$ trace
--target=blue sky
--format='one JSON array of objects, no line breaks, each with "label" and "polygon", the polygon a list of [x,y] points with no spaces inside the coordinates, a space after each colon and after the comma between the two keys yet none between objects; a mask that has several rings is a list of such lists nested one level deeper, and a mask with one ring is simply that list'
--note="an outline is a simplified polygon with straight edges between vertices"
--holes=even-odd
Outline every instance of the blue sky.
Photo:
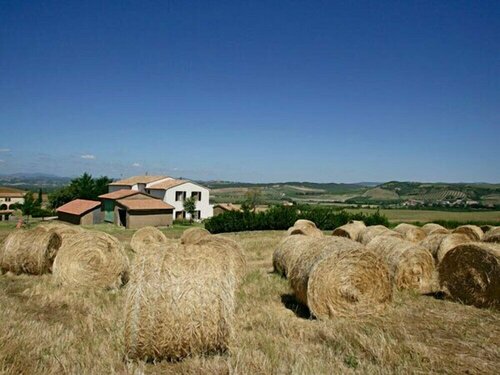
[{"label": "blue sky", "polygon": [[150,172],[197,179],[218,179],[257,182],[290,181],[344,182],[401,180],[422,181],[500,181],[500,1],[369,1],[204,1],[104,1],[67,2],[0,1],[0,173],[43,172],[72,177],[85,171],[117,177]]}]

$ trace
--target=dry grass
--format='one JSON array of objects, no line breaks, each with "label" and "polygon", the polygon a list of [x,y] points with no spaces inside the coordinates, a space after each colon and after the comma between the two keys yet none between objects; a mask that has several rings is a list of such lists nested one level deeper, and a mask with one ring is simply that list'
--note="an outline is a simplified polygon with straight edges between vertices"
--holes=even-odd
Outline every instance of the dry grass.
[{"label": "dry grass", "polygon": [[[244,374],[330,374],[363,373],[383,374],[392,373],[463,373],[478,374],[497,373],[500,360],[500,312],[468,306],[407,292],[396,292],[392,303],[383,315],[359,319],[341,318],[323,322],[310,318],[307,309],[297,303],[291,295],[287,280],[272,273],[272,254],[285,232],[256,232],[226,235],[241,244],[246,251],[249,270],[237,294],[237,300],[234,339],[230,346],[230,355],[196,356],[180,362],[142,363],[127,363],[123,361],[124,349],[124,289],[115,292],[93,291],[77,291],[57,288],[51,281],[51,275],[35,276],[0,276],[0,373],[22,374],[139,374],[217,374],[221,373]],[[124,230],[116,234],[125,243],[129,241],[133,232]],[[179,237],[180,233],[165,232],[168,237]]]}]

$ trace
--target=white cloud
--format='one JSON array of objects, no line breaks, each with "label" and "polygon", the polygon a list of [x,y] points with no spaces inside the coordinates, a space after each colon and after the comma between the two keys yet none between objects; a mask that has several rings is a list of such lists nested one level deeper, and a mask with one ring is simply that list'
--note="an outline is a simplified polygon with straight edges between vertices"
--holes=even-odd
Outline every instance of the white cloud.
[{"label": "white cloud", "polygon": [[141,164],[137,162],[136,162],[131,165],[134,167],[141,167]]},{"label": "white cloud", "polygon": [[7,153],[5,152],[10,152],[11,151],[10,148],[0,148],[0,152]]},{"label": "white cloud", "polygon": [[80,158],[84,159],[88,159],[92,160],[96,159],[95,155],[89,154],[84,154],[80,156],[82,157]]}]

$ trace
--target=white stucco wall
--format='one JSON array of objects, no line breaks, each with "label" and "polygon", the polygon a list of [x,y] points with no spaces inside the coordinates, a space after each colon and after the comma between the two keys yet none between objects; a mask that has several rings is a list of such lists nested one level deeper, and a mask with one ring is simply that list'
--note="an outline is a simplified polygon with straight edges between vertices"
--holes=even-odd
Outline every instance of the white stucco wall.
[{"label": "white stucco wall", "polygon": [[[209,195],[210,191],[206,188],[191,182],[188,182],[171,188],[167,190],[157,190],[151,189],[150,194],[161,199],[174,207],[174,220],[178,211],[183,211],[183,201],[176,201],[176,192],[186,192],[186,198],[190,198],[193,192],[201,192],[201,200],[196,202],[196,209],[200,211],[201,220],[202,219],[208,218],[213,216],[213,206],[209,202]],[[186,219],[190,219],[190,215],[186,213]]]},{"label": "white stucco wall", "polygon": [[[24,197],[0,197],[0,205],[6,204],[8,210],[9,209],[11,208],[9,207],[15,203],[18,203],[23,204],[24,202]],[[9,200],[10,198],[10,202]]]}]

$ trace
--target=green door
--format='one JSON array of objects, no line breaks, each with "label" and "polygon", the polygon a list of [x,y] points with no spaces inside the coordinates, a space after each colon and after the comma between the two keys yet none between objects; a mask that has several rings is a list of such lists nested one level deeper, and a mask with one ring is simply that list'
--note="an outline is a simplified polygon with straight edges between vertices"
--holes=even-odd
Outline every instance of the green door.
[{"label": "green door", "polygon": [[114,222],[114,201],[110,200],[104,200],[104,221],[109,222]]}]

